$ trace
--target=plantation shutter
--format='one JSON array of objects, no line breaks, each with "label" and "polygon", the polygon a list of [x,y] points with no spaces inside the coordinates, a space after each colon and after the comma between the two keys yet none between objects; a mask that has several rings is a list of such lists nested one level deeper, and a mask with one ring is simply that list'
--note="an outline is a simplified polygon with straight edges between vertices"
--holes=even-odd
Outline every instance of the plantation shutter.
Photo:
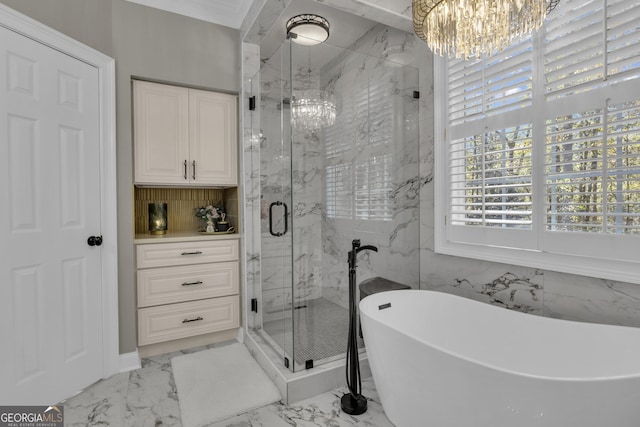
[{"label": "plantation shutter", "polygon": [[532,118],[533,92],[533,65],[532,40],[530,36],[492,57],[474,61],[450,60],[447,73],[448,115],[449,203],[447,234],[453,241],[482,242],[487,238],[487,229],[495,230],[491,237],[493,244],[510,244],[513,240],[524,241],[520,231],[532,229],[532,150],[533,126]]},{"label": "plantation shutter", "polygon": [[634,260],[638,257],[629,253],[626,236],[639,235],[640,195],[640,172],[638,166],[640,151],[640,128],[638,119],[640,96],[640,15],[638,2],[625,0],[563,0],[567,2],[557,16],[552,15],[546,27],[545,40],[545,142],[544,163],[545,185],[544,233],[540,249],[589,256]]},{"label": "plantation shutter", "polygon": [[640,0],[563,0],[535,37],[541,50],[534,55],[532,37],[526,38],[494,56],[470,61],[446,59],[445,77],[446,97],[446,193],[445,232],[447,241],[500,247],[538,250],[545,252],[639,261],[629,237],[640,235],[640,106]]}]

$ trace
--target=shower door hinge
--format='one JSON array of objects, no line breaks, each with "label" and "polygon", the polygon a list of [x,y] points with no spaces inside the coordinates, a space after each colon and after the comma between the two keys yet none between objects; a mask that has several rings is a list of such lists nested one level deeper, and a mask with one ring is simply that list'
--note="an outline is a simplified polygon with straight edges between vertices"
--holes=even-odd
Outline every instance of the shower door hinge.
[{"label": "shower door hinge", "polygon": [[289,360],[286,356],[284,359],[284,364],[286,368],[289,368]]},{"label": "shower door hinge", "polygon": [[420,92],[418,91],[413,91],[413,98],[415,99],[419,99],[420,97]]},{"label": "shower door hinge", "polygon": [[313,360],[314,359],[310,359],[305,361],[305,369],[312,369],[314,365]]},{"label": "shower door hinge", "polygon": [[258,302],[257,298],[252,298],[251,301],[251,311],[257,313],[258,313]]},{"label": "shower door hinge", "polygon": [[255,96],[251,96],[250,98],[249,96],[249,110],[253,111],[254,110],[255,110],[256,105],[255,107],[256,100]]}]

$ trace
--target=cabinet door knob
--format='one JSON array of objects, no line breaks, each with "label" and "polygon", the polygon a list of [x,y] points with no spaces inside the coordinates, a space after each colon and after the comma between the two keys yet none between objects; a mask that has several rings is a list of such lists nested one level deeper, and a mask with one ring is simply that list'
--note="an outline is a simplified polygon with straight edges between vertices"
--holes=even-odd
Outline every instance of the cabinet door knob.
[{"label": "cabinet door knob", "polygon": [[184,179],[186,180],[188,179],[187,174],[187,160],[184,160]]},{"label": "cabinet door knob", "polygon": [[101,246],[101,245],[103,241],[102,236],[90,236],[87,240],[88,245],[91,246]]},{"label": "cabinet door knob", "polygon": [[181,254],[182,256],[195,255],[199,255],[203,253],[202,251],[196,251],[192,252],[182,252]]},{"label": "cabinet door knob", "polygon": [[193,173],[192,178],[195,182],[196,178],[196,161],[194,161],[196,160],[192,161],[192,165]]}]

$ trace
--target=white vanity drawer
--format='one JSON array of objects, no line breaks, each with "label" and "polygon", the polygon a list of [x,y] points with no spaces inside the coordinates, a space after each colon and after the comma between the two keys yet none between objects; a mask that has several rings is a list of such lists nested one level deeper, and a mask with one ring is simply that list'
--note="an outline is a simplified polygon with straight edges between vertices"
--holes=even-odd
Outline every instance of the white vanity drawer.
[{"label": "white vanity drawer", "polygon": [[155,307],[142,308],[138,310],[138,345],[145,345],[230,329],[239,327],[239,295],[167,305]]},{"label": "white vanity drawer", "polygon": [[191,242],[149,244],[137,245],[137,268],[148,268],[200,264],[213,262],[234,261],[239,259],[239,244],[237,239],[225,240]]},{"label": "white vanity drawer", "polygon": [[226,262],[197,265],[138,270],[137,275],[137,285],[138,307],[143,307],[188,301],[237,294],[239,289],[239,269],[237,261]]}]

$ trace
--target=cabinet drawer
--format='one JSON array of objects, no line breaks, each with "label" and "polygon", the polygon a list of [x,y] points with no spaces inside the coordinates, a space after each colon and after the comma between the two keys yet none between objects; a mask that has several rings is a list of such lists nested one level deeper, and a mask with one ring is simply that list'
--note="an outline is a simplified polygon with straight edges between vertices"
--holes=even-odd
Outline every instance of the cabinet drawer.
[{"label": "cabinet drawer", "polygon": [[239,327],[239,295],[224,297],[138,309],[138,345],[145,345],[235,328]]},{"label": "cabinet drawer", "polygon": [[214,262],[233,261],[238,260],[239,254],[239,247],[238,240],[220,240],[214,241],[188,242],[138,245],[136,250],[137,258],[137,268],[143,268],[162,267],[182,265],[190,265]]},{"label": "cabinet drawer", "polygon": [[197,265],[160,268],[141,270],[137,272],[138,307],[143,307],[202,299],[237,294],[239,288],[238,265],[236,261]]}]

